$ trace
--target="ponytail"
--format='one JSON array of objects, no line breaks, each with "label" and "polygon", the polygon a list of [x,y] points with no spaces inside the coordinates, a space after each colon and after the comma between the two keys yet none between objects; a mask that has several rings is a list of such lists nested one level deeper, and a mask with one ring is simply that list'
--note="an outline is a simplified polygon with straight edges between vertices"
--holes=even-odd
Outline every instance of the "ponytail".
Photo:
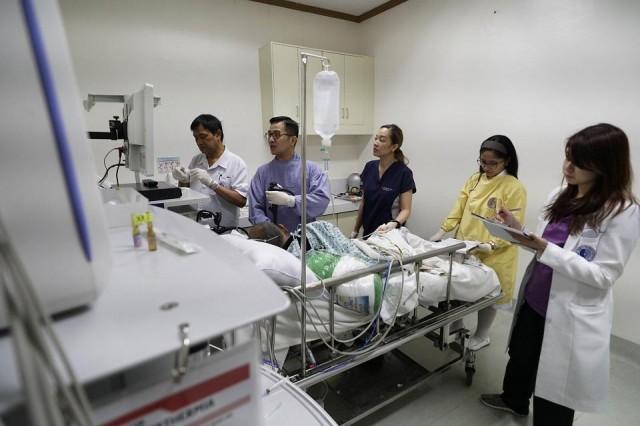
[{"label": "ponytail", "polygon": [[408,161],[401,149],[403,142],[403,133],[402,129],[398,126],[394,124],[387,124],[379,127],[388,129],[392,144],[399,146],[394,152],[394,158],[398,161],[400,161],[406,164]]},{"label": "ponytail", "polygon": [[398,161],[405,163],[403,164],[408,164],[409,161],[405,156],[401,148],[397,148],[394,152],[394,158]]}]

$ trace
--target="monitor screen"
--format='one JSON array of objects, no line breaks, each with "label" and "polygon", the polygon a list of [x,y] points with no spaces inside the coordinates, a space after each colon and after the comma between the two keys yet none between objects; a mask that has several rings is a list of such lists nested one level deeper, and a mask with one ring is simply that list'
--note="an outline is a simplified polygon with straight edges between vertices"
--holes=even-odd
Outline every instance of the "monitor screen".
[{"label": "monitor screen", "polygon": [[153,86],[150,84],[145,84],[141,89],[132,94],[125,96],[125,101],[123,109],[123,119],[126,130],[124,148],[125,146],[125,164],[131,171],[140,173],[147,176],[152,176],[154,173],[154,126],[153,113],[154,103]]}]

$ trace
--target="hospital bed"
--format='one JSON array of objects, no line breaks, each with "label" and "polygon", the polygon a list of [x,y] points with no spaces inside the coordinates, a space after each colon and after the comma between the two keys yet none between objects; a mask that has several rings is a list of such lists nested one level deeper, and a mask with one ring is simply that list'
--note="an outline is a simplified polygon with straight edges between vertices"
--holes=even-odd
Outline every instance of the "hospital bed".
[{"label": "hospital bed", "polygon": [[[476,353],[467,349],[468,331],[463,328],[451,329],[455,321],[495,303],[500,297],[499,283],[495,271],[460,253],[468,247],[464,242],[452,241],[434,245],[409,233],[407,239],[418,249],[392,261],[388,260],[336,277],[308,282],[302,295],[302,286],[283,286],[293,302],[289,309],[275,317],[257,324],[266,363],[272,365],[282,375],[303,388],[308,388],[402,346],[411,341],[427,337],[440,351],[452,352],[455,356],[432,370],[430,375],[440,372],[459,362],[464,362],[467,385],[471,385],[475,371]],[[372,314],[359,313],[334,303],[340,286],[374,273],[380,273],[412,285],[417,295],[405,294],[396,298],[401,316],[392,310],[385,322],[380,319],[380,307]],[[346,335],[351,336],[361,334],[359,339],[343,339],[355,341],[350,347],[337,341]],[[414,295],[415,305],[401,303]],[[290,348],[292,353],[285,364],[284,357]],[[421,384],[417,383],[409,389],[404,389],[403,394]]]}]

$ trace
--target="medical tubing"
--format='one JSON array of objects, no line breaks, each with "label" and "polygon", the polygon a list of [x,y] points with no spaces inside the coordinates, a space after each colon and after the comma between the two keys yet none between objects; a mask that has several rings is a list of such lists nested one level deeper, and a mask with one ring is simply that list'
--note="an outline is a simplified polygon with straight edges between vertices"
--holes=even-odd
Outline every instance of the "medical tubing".
[{"label": "medical tubing", "polygon": [[[13,261],[8,263],[14,277],[18,278],[22,285],[15,286],[25,306],[24,312],[27,316],[27,327],[33,340],[33,348],[38,355],[39,353],[45,365],[54,378],[62,395],[70,406],[72,413],[81,424],[91,424],[90,406],[83,390],[79,384],[75,376],[68,360],[56,335],[53,331],[51,321],[26,274],[20,261],[14,253],[10,253]],[[54,364],[52,354],[45,340],[45,333],[53,344],[53,348],[61,361],[69,380],[68,388]],[[74,392],[75,396],[70,395],[69,388]]]},{"label": "medical tubing", "polygon": [[[331,331],[327,329],[325,324],[320,317],[315,307],[311,305],[312,308],[316,313],[318,321],[329,335],[339,342],[344,343],[352,342],[364,334],[375,321],[379,315],[382,307],[382,302],[378,310],[366,328],[359,334],[351,339],[338,339]],[[404,275],[405,271],[401,254],[401,249],[391,240],[387,237],[381,235],[382,238],[386,238],[390,243],[396,247],[397,252],[394,252],[380,248],[379,251],[390,256],[400,263],[399,269],[402,271],[402,275],[401,292],[404,287]],[[384,299],[384,295],[386,291],[386,288],[391,271],[392,262],[389,262],[385,282],[383,288],[382,299]],[[422,255],[417,255],[403,260],[407,261],[410,259],[418,258]],[[394,315],[394,323],[399,306],[397,305]],[[405,303],[404,302],[401,295],[399,299],[399,304]],[[320,280],[325,290],[326,290],[324,280]],[[412,293],[405,298],[411,297]],[[343,276],[336,278],[345,278]],[[333,284],[330,288],[334,288]]]},{"label": "medical tubing", "polygon": [[49,420],[49,416],[43,412],[43,406],[35,401],[41,401],[44,397],[36,372],[36,367],[32,352],[29,347],[28,340],[23,324],[16,313],[20,311],[15,305],[16,301],[10,294],[9,282],[8,269],[4,261],[4,256],[0,256],[0,265],[2,290],[5,296],[4,298],[9,327],[12,335],[15,358],[22,383],[23,383],[23,391],[25,395],[30,417],[34,424],[45,424]]},{"label": "medical tubing", "polygon": [[[338,338],[329,328],[328,330],[325,323],[321,318],[318,312],[316,307],[314,305],[310,305],[312,309],[315,313],[317,318],[318,323],[324,328],[325,332],[335,340],[341,343],[348,343],[352,342],[356,340],[366,333],[369,328],[374,324],[376,320],[379,316],[382,308],[382,303],[380,303],[376,312],[372,317],[367,326],[358,334],[348,339],[344,339]],[[300,297],[303,297],[301,293],[296,289],[294,288],[283,288],[288,291],[294,292],[297,299],[300,300]],[[386,286],[390,272],[388,272],[384,283],[382,295],[381,299],[383,299],[386,290]],[[388,264],[388,271],[390,271],[392,263],[390,261]],[[309,313],[309,318],[312,318]]]},{"label": "medical tubing", "polygon": [[370,346],[362,350],[350,351],[349,352],[340,350],[331,346],[325,339],[323,335],[319,332],[312,318],[310,317],[312,325],[318,334],[323,344],[329,348],[342,355],[357,355],[364,354],[374,349],[382,343],[384,339],[389,333],[391,329],[395,322],[395,317],[393,323],[388,327],[380,338]]},{"label": "medical tubing", "polygon": [[331,338],[331,346],[333,347],[335,343],[335,305],[334,305],[336,293],[336,288],[331,288],[329,291],[329,299],[328,303],[329,309],[329,326],[330,330],[329,330]]},{"label": "medical tubing", "polygon": [[276,322],[276,318],[277,317],[273,316],[270,321],[270,326],[265,325],[265,329],[268,330],[267,333],[268,344],[270,360],[279,370],[279,365],[276,358],[274,349],[275,343]]},{"label": "medical tubing", "polygon": [[[400,304],[402,303],[402,293],[404,286],[404,264],[411,263],[417,261],[422,261],[424,258],[437,256],[444,253],[450,253],[464,247],[464,243],[459,243],[450,246],[426,252],[430,255],[427,256],[423,253],[403,259],[401,255],[395,260],[399,263],[399,268],[402,273],[401,278],[401,288],[400,297],[396,306],[392,323],[387,328],[381,337],[371,346],[359,351],[342,351],[332,346],[319,331],[311,315],[307,314],[315,330],[318,334],[323,344],[337,353],[344,355],[357,355],[366,353],[377,347],[386,337],[395,323]],[[367,275],[371,272],[375,272],[385,270],[380,268],[380,265],[370,267],[364,269],[368,272],[358,271],[351,274],[355,278]],[[344,275],[336,279],[331,278],[328,287],[332,287],[349,281],[349,279],[345,280],[345,276],[352,277],[349,275]],[[297,293],[297,288],[283,288],[283,290],[288,291],[302,303],[303,303]],[[326,333],[327,331],[326,327],[322,321],[314,306],[310,305],[315,312]],[[300,345],[304,345],[307,343],[303,340]],[[303,364],[303,373],[306,368],[305,364]],[[400,252],[399,247],[392,242]],[[304,362],[306,353],[302,357]],[[334,282],[343,280],[337,284]],[[325,287],[326,283],[321,283]],[[391,253],[397,256],[397,253]]]},{"label": "medical tubing", "polygon": [[9,253],[2,252],[0,258],[3,264],[0,270],[5,271],[3,275],[3,283],[9,323],[14,341],[14,351],[27,397],[27,403],[36,421],[44,416],[44,424],[50,424],[63,425],[62,420],[51,390],[51,386],[46,379],[46,373],[38,359],[37,352],[33,350],[33,344],[30,331],[31,327],[30,320],[29,305],[21,286],[15,282],[15,276],[11,270],[11,262],[9,258]]},{"label": "medical tubing", "polygon": [[[37,296],[33,287],[26,277],[23,269],[22,271],[26,284],[24,287],[28,294],[32,306],[35,308],[45,334],[47,334],[54,348],[65,369],[70,383],[69,387],[66,386],[56,367],[53,363],[52,354],[47,345],[42,344],[44,341],[44,335],[41,341],[43,351],[52,373],[57,379],[60,388],[68,403],[70,403],[72,410],[80,421],[84,417],[87,425],[91,423],[91,411],[89,403],[83,388],[79,384],[70,364],[56,334],[54,333],[49,315],[45,311],[40,299]],[[69,389],[74,393],[77,400],[71,397],[69,393]]]},{"label": "medical tubing", "polygon": [[[43,318],[47,318],[46,314],[41,311],[37,300],[33,300],[29,294],[28,286],[22,286],[24,290],[25,303],[35,309],[29,309],[25,312],[28,317],[27,322],[27,329],[32,340],[31,347],[37,367],[40,371],[43,367],[53,378],[57,388],[61,393],[64,402],[68,404],[74,418],[82,424],[90,424],[90,411],[83,412],[81,397],[76,388],[77,382],[67,371],[67,374],[70,378],[70,386],[68,387],[53,361],[53,355],[46,342],[45,334],[50,326]],[[63,353],[59,352],[58,357],[63,360],[63,365],[69,369]],[[54,351],[59,345],[56,339],[49,336],[54,344]],[[42,386],[47,386],[50,384],[42,376]],[[74,396],[71,391],[76,394]]]},{"label": "medical tubing", "polygon": [[[390,323],[382,336],[370,346],[368,346],[361,350],[351,351],[342,351],[334,347],[326,341],[323,335],[319,331],[311,315],[307,314],[314,329],[319,336],[322,342],[330,349],[342,355],[357,355],[364,354],[374,349],[382,343],[395,324],[395,322],[401,301],[401,296],[395,309],[392,323]],[[405,271],[401,270],[401,295],[404,285],[404,275]],[[326,327],[322,321],[320,320],[322,327],[327,331]],[[313,306],[311,305],[315,312],[319,320],[319,315]],[[401,264],[402,268],[402,258],[397,259]],[[292,289],[294,294],[296,293],[296,289]],[[297,294],[296,298],[302,302]]]}]

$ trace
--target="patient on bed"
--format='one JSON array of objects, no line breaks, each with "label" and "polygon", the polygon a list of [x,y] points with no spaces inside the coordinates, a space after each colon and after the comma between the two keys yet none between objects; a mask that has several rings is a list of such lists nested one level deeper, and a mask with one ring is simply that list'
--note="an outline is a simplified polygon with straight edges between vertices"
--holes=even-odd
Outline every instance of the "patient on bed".
[{"label": "patient on bed", "polygon": [[[425,259],[417,275],[411,267],[411,272],[391,274],[387,280],[384,275],[371,274],[338,287],[334,314],[336,334],[340,334],[367,324],[378,312],[382,321],[388,324],[393,323],[394,317],[413,312],[419,302],[424,306],[436,305],[446,298],[449,266],[447,257]],[[307,283],[345,274],[365,267],[380,260],[386,263],[392,258],[384,258],[383,251],[393,248],[404,257],[433,249],[432,243],[412,234],[405,228],[392,231],[378,238],[370,238],[366,242],[347,239],[336,226],[327,222],[317,221],[307,225],[308,254],[306,258],[307,268],[306,277]],[[300,286],[301,273],[299,255],[299,233],[290,233],[285,229],[268,221],[259,224],[234,230],[233,235],[222,237],[240,250],[278,285],[287,288]],[[472,301],[500,289],[494,271],[483,265],[469,265],[454,261],[452,270],[450,296],[461,301]],[[328,335],[320,323],[327,324],[331,316],[326,291],[321,287],[309,293],[308,306],[314,307],[307,312],[306,337],[309,342]],[[275,351],[282,350],[286,356],[286,347],[300,343],[300,312],[299,303],[292,303],[288,309],[276,317]],[[368,246],[367,253],[359,247],[361,243]]]},{"label": "patient on bed", "polygon": [[[316,221],[306,225],[307,233],[307,252],[314,250],[320,250],[331,253],[336,256],[351,255],[356,257],[368,264],[375,262],[359,249],[352,240],[343,235],[338,227],[329,222],[323,221]],[[300,228],[291,234],[284,226],[275,224],[270,222],[263,222],[252,226],[236,228],[236,231],[252,240],[261,241],[277,246],[286,250],[297,257],[300,257],[300,245],[301,235]]]}]

